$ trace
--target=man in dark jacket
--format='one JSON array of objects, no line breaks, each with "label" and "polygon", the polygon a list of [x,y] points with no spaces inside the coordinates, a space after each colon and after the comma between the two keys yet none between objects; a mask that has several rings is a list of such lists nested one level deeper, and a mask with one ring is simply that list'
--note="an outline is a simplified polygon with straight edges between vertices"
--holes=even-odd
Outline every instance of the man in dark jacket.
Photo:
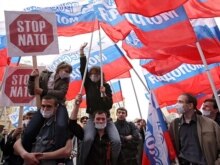
[{"label": "man in dark jacket", "polygon": [[86,47],[87,43],[85,43],[81,46],[80,51],[80,70],[82,78],[83,78],[85,74],[85,80],[84,84],[86,95],[87,110],[86,111],[89,115],[89,119],[86,126],[84,128],[84,138],[82,144],[80,154],[81,152],[80,161],[80,165],[85,165],[85,161],[87,160],[87,157],[96,135],[96,130],[94,126],[94,119],[93,115],[95,111],[100,110],[101,110],[107,113],[107,123],[106,130],[109,138],[111,142],[111,157],[113,165],[116,165],[121,145],[120,138],[117,130],[114,124],[110,118],[110,112],[109,112],[112,107],[113,101],[112,96],[112,92],[109,84],[105,82],[105,80],[103,77],[103,85],[101,82],[101,68],[98,66],[93,66],[90,70],[86,70],[86,65],[87,61],[86,57],[84,53],[84,48]]},{"label": "man in dark jacket", "polygon": [[210,119],[196,113],[197,99],[192,94],[188,93],[183,93],[177,98],[177,102],[176,106],[177,112],[182,116],[173,120],[170,124],[170,129],[169,127],[171,137],[179,159],[180,165],[187,164],[196,164],[203,165],[201,164],[210,165],[219,164],[220,138],[220,129],[217,123]]},{"label": "man in dark jacket", "polygon": [[126,121],[127,114],[127,110],[125,108],[121,107],[117,109],[117,114],[116,112],[117,117],[117,121],[115,123],[116,127],[118,130],[121,140],[122,145],[118,163],[120,165],[138,165],[138,163],[136,155],[138,151],[138,148],[137,148],[139,140],[139,135],[138,130],[134,124],[134,123]]},{"label": "man in dark jacket", "polygon": [[112,164],[110,158],[111,153],[110,152],[110,141],[106,132],[107,118],[107,114],[103,111],[98,111],[93,115],[95,115],[94,120],[94,124],[97,131],[94,141],[91,147],[91,149],[87,158],[86,165],[95,165],[93,164],[100,165],[108,165]]}]

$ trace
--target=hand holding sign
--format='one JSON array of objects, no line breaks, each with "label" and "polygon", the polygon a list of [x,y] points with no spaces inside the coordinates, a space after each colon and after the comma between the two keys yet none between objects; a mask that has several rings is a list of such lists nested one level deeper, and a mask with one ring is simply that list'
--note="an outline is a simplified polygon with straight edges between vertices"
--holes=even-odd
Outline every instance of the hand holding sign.
[{"label": "hand holding sign", "polygon": [[39,70],[38,69],[34,69],[31,73],[31,76],[35,76],[33,77],[39,76]]}]

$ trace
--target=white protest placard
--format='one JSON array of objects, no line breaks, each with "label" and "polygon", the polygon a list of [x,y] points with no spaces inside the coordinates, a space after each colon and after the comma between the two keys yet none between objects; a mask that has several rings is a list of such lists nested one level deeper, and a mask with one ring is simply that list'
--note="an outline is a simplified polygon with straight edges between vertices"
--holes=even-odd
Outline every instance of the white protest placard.
[{"label": "white protest placard", "polygon": [[8,49],[8,53],[10,57],[19,56],[31,56],[38,55],[55,54],[59,54],[57,31],[56,17],[55,13],[31,12],[6,11],[5,12],[5,22],[7,38]]}]

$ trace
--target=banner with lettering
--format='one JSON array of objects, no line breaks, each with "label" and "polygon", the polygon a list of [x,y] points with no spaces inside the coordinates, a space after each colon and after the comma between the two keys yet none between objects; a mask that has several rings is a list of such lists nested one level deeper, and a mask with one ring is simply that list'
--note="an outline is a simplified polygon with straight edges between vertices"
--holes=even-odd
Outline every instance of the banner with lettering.
[{"label": "banner with lettering", "polygon": [[[128,60],[125,58],[123,53],[116,44],[113,43],[106,35],[102,35],[102,40],[101,38],[102,46],[102,63],[103,71],[105,75],[105,80],[108,81],[129,71],[132,67]],[[64,53],[52,62],[52,64],[48,66],[48,70],[54,71],[56,67],[60,62],[65,61],[71,64],[73,69],[71,76],[71,80],[68,91],[66,97],[67,100],[70,100],[74,98],[77,93],[79,93],[79,90],[81,86],[81,80],[82,80],[79,68],[80,68],[79,56],[79,52],[77,51],[71,50],[65,53]],[[89,70],[92,66],[100,66],[100,51],[99,42],[94,42],[91,50],[88,66]],[[86,46],[85,50],[85,54],[88,55],[88,49]],[[95,32],[93,36],[99,37],[95,34],[99,32]],[[94,41],[99,41],[99,39],[94,39]]]},{"label": "banner with lettering", "polygon": [[172,143],[171,140],[167,126],[166,122],[164,120],[162,112],[159,106],[156,98],[152,90],[150,93],[150,97],[149,104],[147,122],[146,127],[145,138],[143,156],[142,161],[142,165],[150,164],[153,165],[170,165],[172,159],[173,161],[176,157],[176,153]]},{"label": "banner with lettering", "polygon": [[33,96],[29,95],[27,87],[28,80],[29,76],[32,71],[32,68],[10,67],[8,67],[6,75],[5,80],[3,83],[3,86],[0,93],[0,106],[20,106],[31,105],[35,105],[35,100]]},{"label": "banner with lettering", "polygon": [[152,48],[159,49],[161,49],[169,47],[174,47],[191,43],[195,43],[196,39],[193,29],[191,25],[183,7],[178,7],[177,9],[162,13],[153,17],[145,17],[141,15],[131,14],[125,14],[126,17],[128,21],[132,24],[133,24],[133,29],[140,40],[146,45]]},{"label": "banner with lettering", "polygon": [[[162,76],[158,76],[147,73],[144,76],[146,81],[149,88],[149,89],[154,90],[154,92],[157,98],[159,105],[163,107],[163,106],[175,104],[176,102],[177,97],[182,93],[188,92],[193,94],[199,98],[199,97],[204,100],[206,98],[201,96],[205,96],[208,94],[212,93],[211,87],[207,75],[206,70],[203,65],[196,65],[184,64],[172,71]],[[220,87],[219,68],[219,64],[212,64],[210,65],[209,66],[209,70],[212,76],[214,82],[217,89]]]},{"label": "banner with lettering", "polygon": [[54,54],[59,54],[58,44],[57,31],[56,21],[56,17],[54,13],[40,12],[32,12],[10,11],[5,11],[5,23],[7,39],[8,54],[10,57],[21,56],[35,56],[41,54],[41,55]]},{"label": "banner with lettering", "polygon": [[124,39],[128,35],[132,28],[131,27],[124,16],[119,14],[115,2],[112,0],[96,0],[98,1],[93,1],[73,3],[63,3],[59,5],[45,8],[41,8],[36,6],[28,7],[23,10],[28,11],[40,11],[55,12],[57,19],[58,35],[63,36],[74,36],[74,35],[87,33],[98,29],[98,22],[107,35],[115,42]]},{"label": "banner with lettering", "polygon": [[[182,64],[182,62],[192,64],[201,64],[203,63],[200,56],[197,48],[195,44],[189,44],[182,46],[155,50],[150,48],[145,45],[137,38],[136,34],[132,31],[126,38],[123,42],[122,47],[127,53],[130,58],[149,59],[155,59],[150,62],[141,65],[153,74],[160,75],[164,74],[174,69]],[[216,23],[213,18],[208,18],[204,19],[199,19],[191,20],[191,24],[193,25],[194,30],[196,33],[197,39],[200,44],[207,62],[209,64],[219,62],[220,60],[219,54],[220,50],[220,32]]]},{"label": "banner with lettering", "polygon": [[[27,85],[30,73],[32,72],[33,68],[29,67],[11,67],[9,66],[6,70],[6,72],[2,87],[1,91],[0,92],[0,106],[28,106],[26,105],[32,106],[36,106],[36,101],[34,96],[29,95]],[[44,67],[40,67],[38,68],[41,72],[42,71]]]}]

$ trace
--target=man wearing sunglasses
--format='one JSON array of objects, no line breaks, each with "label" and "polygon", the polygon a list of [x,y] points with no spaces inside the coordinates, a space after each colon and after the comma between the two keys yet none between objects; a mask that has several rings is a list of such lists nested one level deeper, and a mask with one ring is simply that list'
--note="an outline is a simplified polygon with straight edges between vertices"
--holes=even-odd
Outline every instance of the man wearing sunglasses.
[{"label": "man wearing sunglasses", "polygon": [[[71,153],[72,146],[71,143],[71,137],[68,139],[66,139],[66,146],[62,148],[67,148],[62,150],[61,150],[61,146],[60,148],[56,148],[55,140],[56,128],[56,114],[58,106],[58,102],[56,98],[53,96],[47,95],[42,98],[42,99],[40,112],[45,120],[44,121],[43,126],[41,127],[36,139],[35,143],[33,143],[31,153],[26,151],[23,147],[21,141],[22,140],[19,140],[15,143],[14,148],[20,156],[24,159],[24,163],[26,164],[30,164],[51,165],[55,165],[59,163],[64,163],[64,158],[67,158]],[[59,150],[61,151],[56,154],[52,153],[51,152]],[[67,137],[67,135],[63,135],[63,137]]]}]

